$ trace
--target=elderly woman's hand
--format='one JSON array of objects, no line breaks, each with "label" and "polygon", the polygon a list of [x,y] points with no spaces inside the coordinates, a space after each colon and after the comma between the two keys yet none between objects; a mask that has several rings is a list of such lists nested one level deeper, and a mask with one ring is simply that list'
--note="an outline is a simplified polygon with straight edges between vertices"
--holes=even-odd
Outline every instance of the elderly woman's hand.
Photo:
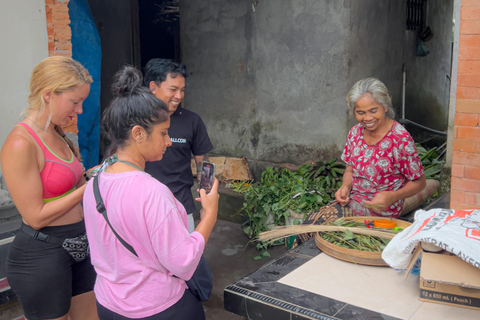
[{"label": "elderly woman's hand", "polygon": [[371,201],[364,201],[364,206],[370,210],[376,213],[380,213],[386,211],[388,211],[389,206],[394,202],[396,201],[393,197],[393,193],[387,191],[383,191],[375,195]]},{"label": "elderly woman's hand", "polygon": [[335,194],[335,198],[342,207],[348,204],[350,200],[349,196],[350,192],[349,188],[346,186],[344,185],[338,189]]}]

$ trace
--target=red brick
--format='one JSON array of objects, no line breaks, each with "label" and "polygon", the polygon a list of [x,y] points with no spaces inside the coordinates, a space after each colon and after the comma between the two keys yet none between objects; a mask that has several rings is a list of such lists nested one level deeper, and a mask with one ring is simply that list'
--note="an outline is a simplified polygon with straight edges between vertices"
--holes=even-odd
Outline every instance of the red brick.
[{"label": "red brick", "polygon": [[480,100],[480,88],[474,87],[457,87],[456,98],[459,99],[470,99],[475,100],[473,99]]},{"label": "red brick", "polygon": [[68,7],[69,0],[56,0],[57,7]]},{"label": "red brick", "polygon": [[476,61],[480,60],[480,47],[476,47],[464,46],[460,44],[459,49],[459,53],[458,57],[459,61],[469,60],[473,60]]},{"label": "red brick", "polygon": [[465,193],[465,198],[464,203],[467,205],[480,206],[480,194],[476,193]]},{"label": "red brick", "polygon": [[55,38],[56,42],[61,43],[67,43],[71,41],[71,35],[60,35]]},{"label": "red brick", "polygon": [[480,20],[461,20],[460,25],[460,34],[463,35],[476,35],[480,34]]},{"label": "red brick", "polygon": [[457,126],[477,127],[480,125],[479,120],[480,122],[480,116],[479,114],[471,113],[458,113],[458,111],[455,115],[454,125]]},{"label": "red brick", "polygon": [[480,74],[458,74],[457,77],[457,84],[458,86],[467,87],[480,87]]},{"label": "red brick", "polygon": [[476,209],[480,209],[480,206],[468,205],[463,203],[451,202],[450,203],[450,209],[459,210],[467,210]]},{"label": "red brick", "polygon": [[47,7],[46,10],[46,17],[47,21],[51,21],[53,15],[52,10],[52,9]]},{"label": "red brick", "polygon": [[466,113],[475,113],[480,114],[480,100],[456,99],[455,112]]},{"label": "red brick", "polygon": [[77,134],[78,133],[77,124],[77,117],[74,117],[66,126],[62,126],[62,129],[66,132],[73,132]]},{"label": "red brick", "polygon": [[450,201],[455,202],[461,203],[465,203],[465,192],[463,191],[451,190],[450,193]]},{"label": "red brick", "polygon": [[55,11],[58,12],[64,12],[68,13],[69,11],[68,6],[69,5],[65,6],[56,5],[54,8]]},{"label": "red brick", "polygon": [[475,6],[477,7],[462,7],[461,10],[461,17],[460,15],[461,21],[465,20],[476,19],[480,19],[480,6]]},{"label": "red brick", "polygon": [[479,0],[462,0],[461,3],[461,7],[470,6],[478,6],[480,5],[478,1]]},{"label": "red brick", "polygon": [[70,20],[54,20],[53,26],[56,30],[60,28],[60,29],[65,28],[69,28],[70,22]]},{"label": "red brick", "polygon": [[58,20],[68,20],[69,18],[69,16],[68,11],[64,12],[57,10],[53,10],[52,18]]},{"label": "red brick", "polygon": [[476,166],[480,166],[480,154],[475,154],[464,152],[457,151],[453,151],[452,158],[452,165],[455,164],[461,165]]},{"label": "red brick", "polygon": [[459,139],[480,140],[480,127],[459,127],[458,130],[457,135],[458,139]]},{"label": "red brick", "polygon": [[480,180],[476,180],[463,178],[451,177],[451,182],[452,190],[457,190],[469,192],[475,192],[480,193]]},{"label": "red brick", "polygon": [[55,50],[65,51],[66,50],[71,50],[72,46],[72,44],[70,43],[57,43],[59,42],[55,43]]},{"label": "red brick", "polygon": [[450,193],[450,201],[461,203],[465,203],[465,191],[451,190]]},{"label": "red brick", "polygon": [[454,177],[463,178],[464,176],[464,166],[462,165],[452,165],[451,170],[451,176]]},{"label": "red brick", "polygon": [[[459,38],[459,46],[472,47],[480,47],[480,35],[460,35]],[[480,5],[478,8],[479,8],[480,11]]]},{"label": "red brick", "polygon": [[462,139],[458,138],[460,139],[454,139],[453,142],[453,150],[456,151],[472,153],[480,153],[480,139],[474,140],[473,141],[469,139]]},{"label": "red brick", "polygon": [[480,180],[480,166],[475,167],[473,166],[465,166],[465,178],[470,179]]},{"label": "red brick", "polygon": [[71,35],[71,30],[68,26],[67,28],[60,28],[62,29],[57,28],[55,31],[55,34],[58,35]]},{"label": "red brick", "polygon": [[460,74],[480,74],[480,61],[468,60],[459,60],[458,63],[458,68],[457,73]]}]

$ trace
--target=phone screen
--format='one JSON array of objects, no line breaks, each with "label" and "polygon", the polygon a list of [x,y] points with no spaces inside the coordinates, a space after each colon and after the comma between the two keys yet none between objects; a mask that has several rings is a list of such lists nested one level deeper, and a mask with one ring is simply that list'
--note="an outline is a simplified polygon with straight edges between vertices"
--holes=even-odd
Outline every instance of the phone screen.
[{"label": "phone screen", "polygon": [[208,162],[203,162],[201,171],[200,188],[201,189],[205,189],[205,190],[207,194],[210,192],[213,185],[215,174],[215,164]]}]

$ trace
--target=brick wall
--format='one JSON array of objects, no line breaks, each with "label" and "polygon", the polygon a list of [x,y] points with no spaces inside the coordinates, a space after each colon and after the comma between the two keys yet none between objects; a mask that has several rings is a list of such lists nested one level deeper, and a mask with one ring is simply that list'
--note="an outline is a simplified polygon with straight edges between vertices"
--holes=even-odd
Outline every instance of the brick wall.
[{"label": "brick wall", "polygon": [[[49,56],[55,56],[59,55],[71,57],[72,55],[72,50],[70,22],[68,10],[68,6],[69,0],[45,0],[46,14],[47,25],[48,43]],[[74,118],[67,126],[63,128],[65,132],[72,132],[78,135],[77,122],[77,118]]]},{"label": "brick wall", "polygon": [[461,0],[459,48],[457,83],[457,91],[455,112],[453,146],[450,208],[455,209],[480,209],[480,0]]},{"label": "brick wall", "polygon": [[70,21],[68,11],[68,4],[69,0],[45,0],[47,24],[48,44],[49,56],[54,56],[59,55],[71,57],[72,55],[72,51]]}]

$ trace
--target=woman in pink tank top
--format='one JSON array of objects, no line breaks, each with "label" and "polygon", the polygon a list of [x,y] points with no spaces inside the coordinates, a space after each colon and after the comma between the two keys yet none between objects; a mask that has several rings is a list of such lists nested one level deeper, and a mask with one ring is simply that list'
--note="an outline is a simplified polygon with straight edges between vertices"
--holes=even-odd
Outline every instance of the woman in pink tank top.
[{"label": "woman in pink tank top", "polygon": [[87,70],[78,62],[66,57],[56,56],[47,58],[38,64],[33,71],[30,84],[29,107],[25,110],[26,118],[11,131],[4,143],[1,152],[1,165],[7,187],[18,210],[22,217],[22,224],[10,248],[7,260],[7,278],[13,290],[21,302],[26,318],[30,320],[41,319],[98,319],[93,290],[96,275],[90,261],[81,202],[86,185],[81,164],[78,159],[78,154],[72,144],[65,136],[61,127],[68,125],[82,112],[82,103],[88,96],[92,79]]}]

